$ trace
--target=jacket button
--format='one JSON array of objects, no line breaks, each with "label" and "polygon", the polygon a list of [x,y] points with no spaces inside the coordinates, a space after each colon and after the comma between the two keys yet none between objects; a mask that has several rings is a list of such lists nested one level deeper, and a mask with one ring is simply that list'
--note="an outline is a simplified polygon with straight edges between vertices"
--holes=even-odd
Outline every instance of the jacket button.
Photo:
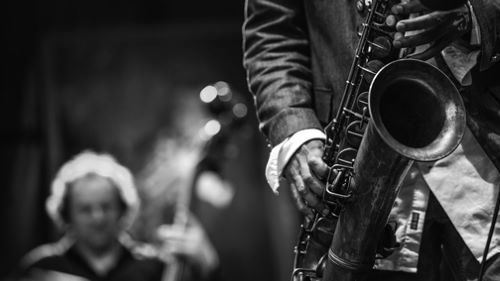
[{"label": "jacket button", "polygon": [[360,37],[362,36],[363,28],[362,24],[361,26],[360,24],[358,27],[357,25],[356,32],[357,36]]},{"label": "jacket button", "polygon": [[500,54],[496,54],[491,58],[491,62],[493,63],[497,63],[496,62],[500,61]]},{"label": "jacket button", "polygon": [[364,11],[365,7],[365,5],[364,0],[358,0],[356,3],[356,8],[359,13],[362,13]]}]

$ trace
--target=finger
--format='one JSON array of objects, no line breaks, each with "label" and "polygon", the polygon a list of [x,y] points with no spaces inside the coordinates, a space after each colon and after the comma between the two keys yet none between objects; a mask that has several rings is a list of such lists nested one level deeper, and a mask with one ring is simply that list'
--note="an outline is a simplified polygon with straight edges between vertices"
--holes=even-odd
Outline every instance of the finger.
[{"label": "finger", "polygon": [[324,180],[325,180],[328,174],[329,170],[329,169],[326,163],[320,158],[313,158],[309,160],[309,166],[313,174],[317,176],[319,179]]},{"label": "finger", "polygon": [[176,224],[163,224],[159,226],[158,225],[157,232],[182,232],[184,229],[184,227],[180,225]]},{"label": "finger", "polygon": [[188,241],[184,240],[182,240],[177,241],[170,241],[165,244],[165,247],[173,252],[185,251],[190,245],[189,245]]},{"label": "finger", "polygon": [[179,226],[169,225],[161,225],[157,230],[157,237],[160,239],[164,240],[169,239],[169,240],[176,239],[182,239],[185,235],[185,229]]},{"label": "finger", "polygon": [[161,237],[160,239],[163,244],[176,243],[183,243],[183,241],[186,241],[186,238],[182,236],[170,236],[166,237]]},{"label": "finger", "polygon": [[396,27],[397,31],[402,32],[434,28],[446,22],[450,22],[451,17],[449,13],[439,12],[430,13],[397,22]]},{"label": "finger", "polygon": [[395,48],[415,47],[433,42],[433,41],[437,41],[446,34],[446,32],[451,29],[445,26],[446,27],[441,27],[432,29],[409,36],[405,36],[393,41],[393,44]]},{"label": "finger", "polygon": [[422,52],[408,56],[408,58],[423,60],[427,60],[435,56],[444,48],[449,45],[449,44],[452,40],[453,36],[448,36],[440,40],[439,40],[433,44],[428,48]]},{"label": "finger", "polygon": [[[303,179],[302,179],[305,184],[305,194],[307,194],[311,193],[311,195],[316,196],[322,196],[325,186],[325,184],[316,177],[311,174],[312,173],[306,173],[308,174],[303,174]],[[307,200],[305,200],[309,202],[307,203],[312,203]]]},{"label": "finger", "polygon": [[295,200],[298,210],[310,219],[314,219],[314,215],[311,209],[307,207],[299,193],[296,186],[292,181],[290,184],[290,186],[293,197]]},{"label": "finger", "polygon": [[311,194],[309,194],[310,197],[306,197],[305,199],[311,207],[314,205],[314,207],[313,207],[316,211],[324,216],[326,216],[330,213],[329,209],[325,206],[319,198]]},{"label": "finger", "polygon": [[[290,168],[286,171],[285,175],[289,183],[290,189],[292,193],[292,196],[295,201],[298,210],[307,216],[312,215],[312,211],[308,208],[307,207],[304,201],[304,200],[298,191],[297,184],[296,182],[295,184],[295,179],[291,171],[293,170]],[[290,166],[292,166],[292,163],[289,163]]]},{"label": "finger", "polygon": [[309,185],[313,181],[313,177],[311,173],[307,162],[304,157],[296,157],[291,160],[289,164],[289,168],[287,169],[286,176],[289,180],[294,183],[297,191],[298,191],[300,196],[304,199],[307,194],[311,192],[308,187],[308,184],[306,184],[306,178]]},{"label": "finger", "polygon": [[195,251],[195,249],[194,249],[188,245],[183,244],[180,244],[176,245],[169,245],[171,246],[165,248],[164,251],[169,254],[171,255],[178,256],[182,256],[184,257],[193,255]]},{"label": "finger", "polygon": [[[321,181],[317,178],[311,172],[310,167],[306,159],[302,158],[297,159],[299,169],[297,174],[292,172],[292,176],[293,176],[296,183],[299,191],[304,198],[306,194],[310,193],[311,191],[318,195],[322,195],[323,189],[321,185]],[[309,202],[306,198],[306,201],[311,205],[309,206],[313,207],[315,206],[310,204],[313,202]]]},{"label": "finger", "polygon": [[162,245],[162,250],[164,250],[166,252],[171,253],[175,252],[177,248],[182,247],[180,246],[186,242],[177,241],[167,240],[169,241],[165,241]]},{"label": "finger", "polygon": [[[301,175],[296,174],[294,177],[298,193],[302,198],[307,206],[314,209],[320,213],[326,215],[330,212],[320,200],[317,195],[322,195],[325,187],[324,184],[315,177],[311,175],[310,171],[308,167],[307,162],[305,168],[303,162],[301,165]],[[314,192],[310,192],[313,190],[316,190],[316,194]]]},{"label": "finger", "polygon": [[308,167],[305,167],[309,170],[311,170],[311,173],[320,179],[325,179],[327,175],[328,170],[328,166],[324,162],[322,158],[324,151],[324,143],[321,141],[312,141],[307,143],[307,145],[302,147],[306,154],[306,158],[308,163]]},{"label": "finger", "polygon": [[[307,204],[311,207],[315,207],[315,201],[310,198],[315,196],[314,195],[309,189],[306,185],[306,184],[304,180],[305,177],[309,181],[311,180],[311,176],[308,168],[305,170],[300,169],[298,173],[296,171],[292,171],[292,176],[293,182],[301,198],[304,199]],[[298,167],[303,168],[304,165]],[[300,161],[299,164],[300,166]]]},{"label": "finger", "polygon": [[396,14],[397,15],[402,14],[406,14],[422,12],[428,10],[420,3],[421,2],[416,0],[412,0],[405,3],[397,4],[392,7],[391,9],[392,13]]}]

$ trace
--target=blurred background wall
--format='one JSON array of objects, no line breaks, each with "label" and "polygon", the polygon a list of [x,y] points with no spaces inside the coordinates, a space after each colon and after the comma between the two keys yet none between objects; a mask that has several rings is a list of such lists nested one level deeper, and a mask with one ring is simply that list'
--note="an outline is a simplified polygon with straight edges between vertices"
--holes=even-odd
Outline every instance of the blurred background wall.
[{"label": "blurred background wall", "polygon": [[142,0],[82,1],[45,0],[24,2],[12,1],[5,3],[7,12],[3,18],[4,39],[1,65],[4,73],[0,87],[0,141],[2,181],[0,197],[1,234],[0,249],[0,279],[8,274],[22,255],[34,246],[56,240],[58,236],[44,212],[44,202],[53,176],[62,163],[83,149],[91,149],[110,153],[131,169],[137,179],[139,189],[146,206],[134,230],[137,238],[148,240],[157,224],[168,222],[168,210],[176,191],[190,184],[190,173],[202,145],[198,138],[203,126],[214,116],[199,99],[200,90],[221,80],[229,85],[234,101],[246,104],[249,110],[247,120],[241,128],[232,132],[228,152],[231,156],[221,163],[220,177],[227,183],[226,189],[219,190],[226,201],[217,203],[206,198],[196,198],[193,210],[207,230],[220,255],[224,280],[288,280],[291,269],[292,249],[296,237],[298,219],[287,197],[276,197],[268,190],[263,174],[268,149],[259,134],[241,63],[241,27],[243,16],[243,0],[200,1]]}]

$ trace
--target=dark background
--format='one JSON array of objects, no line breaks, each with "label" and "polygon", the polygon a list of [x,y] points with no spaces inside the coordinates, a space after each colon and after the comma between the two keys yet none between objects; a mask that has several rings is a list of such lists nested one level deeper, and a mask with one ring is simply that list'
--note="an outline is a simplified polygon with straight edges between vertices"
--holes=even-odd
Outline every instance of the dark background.
[{"label": "dark background", "polygon": [[[234,198],[228,206],[218,207],[199,200],[194,209],[219,252],[224,280],[288,280],[291,269],[292,248],[298,228],[292,207],[285,196],[276,197],[268,190],[263,174],[268,149],[259,134],[241,63],[241,27],[243,16],[243,0],[193,1],[123,0],[119,1],[47,0],[43,1],[10,1],[5,3],[2,15],[2,82],[0,86],[0,140],[2,181],[0,195],[0,214],[2,223],[0,249],[0,279],[8,275],[25,253],[35,246],[56,240],[58,235],[44,212],[44,201],[48,193],[51,181],[60,165],[73,155],[85,149],[109,152],[141,179],[138,183],[139,190],[149,208],[139,224],[148,226],[137,237],[148,237],[148,232],[163,221],[169,200],[153,200],[152,194],[169,195],[170,186],[158,186],[156,191],[146,188],[148,166],[158,155],[158,147],[171,140],[180,148],[197,134],[199,129],[212,115],[198,99],[199,90],[218,81],[226,81],[231,87],[235,101],[245,103],[250,109],[246,125],[231,134],[232,157],[221,163],[221,174],[234,188]],[[178,153],[164,161],[165,168],[182,162],[183,156]],[[167,168],[165,174],[179,172]]]}]

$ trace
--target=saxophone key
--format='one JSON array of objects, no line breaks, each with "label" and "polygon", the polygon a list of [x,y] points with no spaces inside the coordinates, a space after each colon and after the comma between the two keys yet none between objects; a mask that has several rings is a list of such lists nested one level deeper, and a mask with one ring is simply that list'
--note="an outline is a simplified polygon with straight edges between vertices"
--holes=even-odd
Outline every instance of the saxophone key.
[{"label": "saxophone key", "polygon": [[392,50],[392,45],[391,41],[388,37],[384,36],[378,36],[372,41],[368,41],[369,46],[370,44],[370,49],[369,51],[371,55],[375,58],[379,59],[386,58],[391,54]]},{"label": "saxophone key", "polygon": [[346,133],[346,140],[349,145],[355,147],[359,147],[360,144],[365,130],[367,125],[367,123],[360,120],[359,121],[355,121],[350,123],[347,128]]},{"label": "saxophone key", "polygon": [[382,61],[378,60],[372,60],[367,62],[365,67],[360,66],[360,67],[365,73],[364,78],[367,83],[371,83],[376,74],[384,65],[384,64]]}]

